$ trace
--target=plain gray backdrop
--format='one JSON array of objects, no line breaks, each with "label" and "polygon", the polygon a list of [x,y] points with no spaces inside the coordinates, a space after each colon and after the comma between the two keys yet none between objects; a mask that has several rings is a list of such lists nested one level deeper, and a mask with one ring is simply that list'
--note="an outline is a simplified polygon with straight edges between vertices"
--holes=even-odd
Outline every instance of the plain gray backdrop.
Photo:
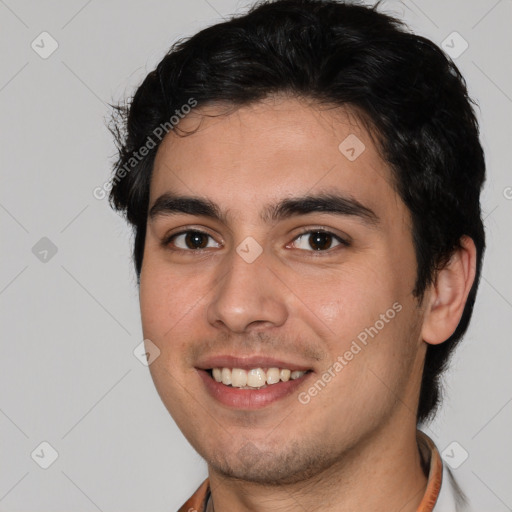
[{"label": "plain gray backdrop", "polygon": [[[205,464],[184,439],[158,397],[147,369],[133,353],[142,340],[136,280],[131,262],[131,232],[120,217],[109,209],[107,199],[96,200],[92,190],[108,181],[115,150],[107,125],[110,103],[128,95],[156,65],[173,42],[245,9],[252,2],[229,0],[155,0],[135,2],[88,0],[56,1],[0,0],[0,38],[2,49],[0,76],[1,169],[0,216],[2,237],[0,279],[0,313],[2,321],[0,372],[0,511],[175,511],[206,476]],[[380,8],[406,20],[414,31],[426,36],[450,52],[467,80],[471,96],[476,97],[489,175],[482,198],[488,247],[473,321],[445,379],[447,395],[436,421],[424,428],[444,454],[471,499],[475,512],[512,510],[511,462],[512,390],[511,380],[512,280],[509,269],[512,244],[512,197],[511,150],[512,77],[510,69],[512,5],[511,0],[418,0],[385,1]]]}]

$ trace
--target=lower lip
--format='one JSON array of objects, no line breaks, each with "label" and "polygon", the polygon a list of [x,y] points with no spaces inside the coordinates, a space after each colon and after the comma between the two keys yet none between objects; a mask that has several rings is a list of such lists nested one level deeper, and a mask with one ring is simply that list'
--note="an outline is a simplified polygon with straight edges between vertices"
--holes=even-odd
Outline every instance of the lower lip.
[{"label": "lower lip", "polygon": [[205,385],[207,390],[211,396],[221,403],[229,407],[247,410],[260,409],[291,394],[309,378],[312,372],[308,372],[298,379],[291,380],[270,385],[264,388],[247,389],[243,389],[227,386],[214,380],[207,371],[198,369],[197,370]]}]

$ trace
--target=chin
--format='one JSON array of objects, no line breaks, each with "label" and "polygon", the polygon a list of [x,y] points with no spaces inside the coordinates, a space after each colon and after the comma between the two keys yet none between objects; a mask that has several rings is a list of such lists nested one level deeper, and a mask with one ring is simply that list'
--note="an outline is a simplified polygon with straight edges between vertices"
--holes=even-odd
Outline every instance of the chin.
[{"label": "chin", "polygon": [[257,448],[252,442],[248,441],[238,452],[229,454],[224,453],[210,458],[205,458],[210,468],[220,475],[227,477],[262,485],[273,486],[279,486],[293,484],[309,479],[327,469],[334,463],[332,452],[330,457],[319,452],[317,447],[313,447],[313,452],[309,454],[303,443],[295,442],[286,447],[286,451],[263,451]]}]

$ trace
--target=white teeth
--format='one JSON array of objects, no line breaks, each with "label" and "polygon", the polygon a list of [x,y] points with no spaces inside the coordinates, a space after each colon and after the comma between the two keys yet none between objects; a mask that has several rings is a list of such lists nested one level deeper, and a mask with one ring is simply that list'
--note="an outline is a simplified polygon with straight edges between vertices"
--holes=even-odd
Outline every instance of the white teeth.
[{"label": "white teeth", "polygon": [[266,383],[266,373],[260,368],[255,369],[251,369],[248,373],[247,384],[249,387],[258,388],[264,386]]},{"label": "white teeth", "polygon": [[286,382],[290,379],[291,371],[287,369],[281,369],[280,372],[280,380]]},{"label": "white teeth", "polygon": [[232,382],[232,386],[240,388],[246,386],[247,384],[247,373],[246,371],[242,369],[234,368],[231,372]]},{"label": "white teeth", "polygon": [[238,368],[212,368],[212,375],[215,381],[238,388],[260,388],[268,385],[275,384],[281,381],[284,382],[297,379],[303,376],[307,372],[296,370],[292,371],[288,369],[280,369],[276,367],[272,367],[266,371],[261,368],[255,368],[248,371]]},{"label": "white teeth", "polygon": [[222,383],[226,385],[228,385],[232,384],[232,377],[231,372],[229,368],[223,368],[221,372],[222,379]]},{"label": "white teeth", "polygon": [[280,378],[280,372],[279,368],[271,368],[267,370],[266,380],[267,384],[274,384],[279,382]]}]

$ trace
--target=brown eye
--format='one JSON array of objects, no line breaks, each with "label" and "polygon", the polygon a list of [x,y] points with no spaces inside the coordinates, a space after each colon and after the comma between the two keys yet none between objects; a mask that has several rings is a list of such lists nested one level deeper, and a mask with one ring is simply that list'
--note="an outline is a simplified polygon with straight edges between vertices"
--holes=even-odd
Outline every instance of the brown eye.
[{"label": "brown eye", "polygon": [[199,231],[190,230],[178,233],[170,237],[166,243],[173,245],[179,249],[186,250],[197,250],[204,249],[210,247],[214,247],[217,245],[209,245],[209,239],[213,239],[209,234]]},{"label": "brown eye", "polygon": [[302,250],[311,251],[324,252],[339,245],[349,246],[347,242],[331,232],[319,230],[311,230],[303,233],[297,237],[293,243],[294,247],[298,248]]},{"label": "brown eye", "polygon": [[309,235],[308,241],[311,248],[315,250],[326,250],[330,248],[333,241],[333,237],[331,234],[327,233],[320,232],[316,232]]}]

